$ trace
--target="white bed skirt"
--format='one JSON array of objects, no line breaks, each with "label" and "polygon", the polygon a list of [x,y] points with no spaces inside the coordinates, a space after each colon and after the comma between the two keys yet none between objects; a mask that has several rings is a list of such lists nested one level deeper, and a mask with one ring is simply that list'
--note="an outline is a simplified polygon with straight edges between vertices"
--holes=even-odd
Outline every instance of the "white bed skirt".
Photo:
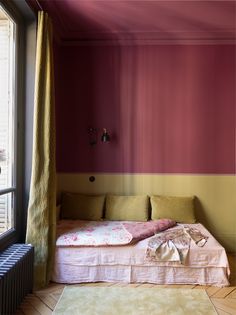
[{"label": "white bed skirt", "polygon": [[150,262],[146,260],[146,251],[148,239],[141,241],[136,244],[127,246],[93,247],[56,247],[55,260],[52,276],[52,281],[60,283],[104,282],[144,283],[163,284],[188,284],[211,285],[221,287],[229,285],[228,276],[229,278],[229,268],[228,261],[225,250],[201,224],[190,225],[196,227],[205,235],[210,236],[205,246],[199,247],[192,241],[187,259],[186,265],[178,264],[171,262]]},{"label": "white bed skirt", "polygon": [[60,264],[53,274],[52,281],[59,283],[71,283],[94,282],[113,282],[136,283],[170,284],[188,284],[211,285],[221,287],[230,285],[227,279],[226,269],[221,268],[192,268],[188,267],[182,268],[175,267],[149,266],[122,266],[118,265],[114,266],[71,266]]}]

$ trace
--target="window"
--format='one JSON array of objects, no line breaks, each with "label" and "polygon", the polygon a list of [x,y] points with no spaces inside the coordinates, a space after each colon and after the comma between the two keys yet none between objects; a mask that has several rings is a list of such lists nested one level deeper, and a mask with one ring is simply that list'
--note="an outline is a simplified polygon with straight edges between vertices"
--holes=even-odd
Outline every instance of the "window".
[{"label": "window", "polygon": [[0,251],[15,242],[24,242],[25,238],[26,224],[26,219],[30,181],[33,121],[34,95],[35,56],[36,44],[36,17],[27,4],[26,1],[0,0],[0,165],[1,169],[0,176]]},{"label": "window", "polygon": [[0,238],[8,231],[15,229],[16,221],[15,208],[16,210],[16,194],[17,190],[16,183],[16,145],[17,139],[16,134],[17,122],[16,99],[16,48],[16,24],[10,15],[0,6]]}]

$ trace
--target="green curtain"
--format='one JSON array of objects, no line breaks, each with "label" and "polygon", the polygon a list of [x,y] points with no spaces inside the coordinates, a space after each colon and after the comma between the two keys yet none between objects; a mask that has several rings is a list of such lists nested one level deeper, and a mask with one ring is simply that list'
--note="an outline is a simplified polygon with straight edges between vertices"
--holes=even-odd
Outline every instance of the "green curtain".
[{"label": "green curtain", "polygon": [[37,41],[36,58],[35,88],[34,101],[34,121],[33,142],[32,169],[30,191],[27,222],[26,242],[32,244],[35,249],[35,255],[34,284],[35,288],[40,288],[44,286],[49,282],[50,278],[55,247],[56,204],[56,179],[55,156],[55,111],[54,88],[53,54],[52,41],[52,23],[46,12],[40,11],[38,15]]}]

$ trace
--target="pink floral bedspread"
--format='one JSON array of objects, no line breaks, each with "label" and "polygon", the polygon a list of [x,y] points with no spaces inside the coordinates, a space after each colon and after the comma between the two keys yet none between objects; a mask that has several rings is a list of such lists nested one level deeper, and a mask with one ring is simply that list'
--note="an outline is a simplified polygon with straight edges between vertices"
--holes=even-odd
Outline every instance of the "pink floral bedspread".
[{"label": "pink floral bedspread", "polygon": [[175,221],[167,219],[161,219],[159,220],[144,222],[133,222],[111,221],[92,221],[70,220],[62,220],[58,223],[57,230],[57,237],[56,246],[96,246],[119,245],[126,245],[143,239],[152,236],[156,233],[167,229],[177,224]]}]

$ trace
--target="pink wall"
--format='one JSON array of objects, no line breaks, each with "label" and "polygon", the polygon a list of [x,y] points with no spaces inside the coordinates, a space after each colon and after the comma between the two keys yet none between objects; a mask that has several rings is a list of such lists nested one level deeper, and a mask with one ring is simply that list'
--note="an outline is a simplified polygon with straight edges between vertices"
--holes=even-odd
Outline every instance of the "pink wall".
[{"label": "pink wall", "polygon": [[[236,123],[235,106],[236,102],[235,87],[236,83],[235,74],[236,65],[234,45],[165,45],[149,46],[122,46],[60,47],[55,54],[56,76],[57,143],[57,168],[59,172],[122,172],[155,173],[205,173],[228,174],[235,173],[235,129]],[[87,130],[89,126],[100,128],[106,127],[111,135],[111,143],[105,144],[100,142],[94,147],[89,146]]]}]

